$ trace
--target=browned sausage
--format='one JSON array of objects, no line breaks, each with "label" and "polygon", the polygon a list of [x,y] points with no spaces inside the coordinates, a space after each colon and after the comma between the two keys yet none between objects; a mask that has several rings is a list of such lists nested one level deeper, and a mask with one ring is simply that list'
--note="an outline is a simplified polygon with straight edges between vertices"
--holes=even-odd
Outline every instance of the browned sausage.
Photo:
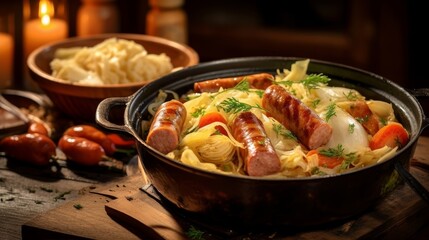
[{"label": "browned sausage", "polygon": [[234,87],[245,78],[249,83],[252,88],[260,89],[264,90],[272,84],[274,78],[273,75],[266,73],[257,74],[242,76],[227,78],[223,78],[208,80],[200,82],[194,83],[194,92],[217,92],[221,87],[225,89]]},{"label": "browned sausage", "polygon": [[146,141],[150,146],[161,152],[165,154],[170,152],[174,150],[179,144],[179,138],[184,122],[186,118],[186,109],[184,105],[180,102],[176,100],[172,100],[162,104],[158,109],[155,115],[148,134]]},{"label": "browned sausage", "polygon": [[233,136],[240,142],[244,144],[245,148],[240,148],[239,152],[245,164],[245,168],[248,175],[253,176],[263,176],[276,173],[281,170],[281,163],[273,147],[269,138],[268,138],[261,122],[252,112],[241,112],[235,119],[232,125]]},{"label": "browned sausage", "polygon": [[379,130],[380,126],[380,122],[376,115],[372,113],[372,112],[366,102],[362,100],[360,100],[355,102],[349,106],[345,110],[356,119],[360,122],[367,132],[371,135],[373,135]]},{"label": "browned sausage", "polygon": [[262,105],[266,110],[273,117],[296,135],[300,142],[310,149],[315,149],[322,145],[326,144],[329,140],[332,134],[332,127],[323,120],[315,113],[298,99],[292,95],[288,93],[286,89],[278,85],[272,85],[265,90],[262,100]]},{"label": "browned sausage", "polygon": [[27,134],[14,135],[3,138],[0,142],[0,151],[4,151],[7,157],[11,157],[17,160],[41,166],[49,164],[50,160],[56,153],[56,145],[48,136],[37,133],[25,133]]}]

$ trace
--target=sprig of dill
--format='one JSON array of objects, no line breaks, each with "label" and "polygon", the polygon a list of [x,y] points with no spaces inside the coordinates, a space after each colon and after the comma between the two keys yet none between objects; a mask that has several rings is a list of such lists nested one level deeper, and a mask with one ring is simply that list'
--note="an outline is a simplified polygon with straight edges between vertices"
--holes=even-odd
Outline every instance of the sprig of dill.
[{"label": "sprig of dill", "polygon": [[195,240],[202,240],[204,239],[203,234],[204,236],[204,232],[196,228],[192,225],[191,225],[187,232],[186,233],[186,234],[190,239]]},{"label": "sprig of dill", "polygon": [[320,86],[321,85],[327,84],[331,79],[325,75],[321,73],[317,74],[312,74],[308,75],[306,79],[301,80],[301,83],[308,88],[316,88]]},{"label": "sprig of dill", "polygon": [[336,116],[336,112],[335,110],[336,106],[335,103],[331,103],[331,104],[327,106],[326,117],[325,115],[326,121],[328,121],[334,116]]},{"label": "sprig of dill", "polygon": [[224,109],[223,110],[227,113],[237,113],[241,112],[248,111],[253,108],[256,108],[261,109],[263,108],[258,105],[253,106],[239,101],[236,98],[232,97],[231,97],[224,100],[220,103],[219,102],[218,108]]},{"label": "sprig of dill", "polygon": [[327,76],[321,73],[317,74],[309,74],[305,79],[298,81],[292,81],[288,80],[284,81],[278,81],[277,84],[281,84],[283,85],[290,86],[294,83],[300,83],[304,85],[306,87],[310,89],[316,88],[322,85],[324,85],[328,83],[331,79]]},{"label": "sprig of dill", "polygon": [[283,125],[279,124],[273,124],[273,130],[279,137],[279,135],[289,139],[293,139],[293,140],[297,141],[297,138],[290,130],[286,129]]}]

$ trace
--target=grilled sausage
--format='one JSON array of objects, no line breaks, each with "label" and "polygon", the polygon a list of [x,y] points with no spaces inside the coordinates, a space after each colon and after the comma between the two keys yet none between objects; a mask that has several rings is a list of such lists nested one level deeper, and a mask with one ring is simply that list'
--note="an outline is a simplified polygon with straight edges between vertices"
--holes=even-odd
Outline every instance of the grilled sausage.
[{"label": "grilled sausage", "polygon": [[281,170],[281,166],[280,161],[269,138],[268,138],[261,122],[252,112],[241,112],[235,119],[232,125],[233,137],[244,144],[245,148],[239,148],[240,155],[244,161],[247,174],[251,176],[263,176],[276,173]]},{"label": "grilled sausage", "polygon": [[326,144],[329,140],[332,134],[332,127],[323,120],[315,113],[298,99],[287,92],[287,90],[280,86],[276,85],[272,85],[265,90],[262,100],[262,105],[266,110],[273,117],[296,135],[300,142],[310,149],[315,149],[322,145]]},{"label": "grilled sausage", "polygon": [[252,88],[260,89],[264,90],[272,84],[274,78],[273,75],[266,73],[261,73],[257,74],[250,75],[227,78],[223,78],[208,80],[200,82],[194,83],[194,92],[217,92],[221,88],[228,89],[226,88],[231,88],[235,86],[244,79],[247,80]]},{"label": "grilled sausage", "polygon": [[349,106],[345,109],[348,113],[360,122],[366,131],[371,135],[373,135],[379,130],[380,126],[380,121],[375,114],[373,114],[366,102],[362,100],[360,100],[355,102]]},{"label": "grilled sausage", "polygon": [[172,100],[162,104],[158,109],[155,115],[149,130],[146,141],[150,146],[163,153],[166,154],[174,150],[179,144],[179,138],[184,122],[186,118],[186,109],[184,105],[180,102],[176,100]]}]

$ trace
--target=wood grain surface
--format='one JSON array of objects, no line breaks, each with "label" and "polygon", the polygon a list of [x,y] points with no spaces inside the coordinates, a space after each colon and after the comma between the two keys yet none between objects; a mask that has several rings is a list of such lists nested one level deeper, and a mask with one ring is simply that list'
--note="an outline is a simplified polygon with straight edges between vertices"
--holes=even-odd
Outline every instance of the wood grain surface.
[{"label": "wood grain surface", "polygon": [[[201,239],[332,239],[422,239],[428,231],[429,213],[429,206],[406,184],[400,185],[380,203],[366,213],[353,219],[329,226],[325,226],[315,229],[277,229],[264,232],[240,232],[233,229],[225,229],[217,231],[179,215],[169,209],[166,209],[150,196],[139,189],[146,183],[140,173],[132,176],[117,179],[106,183],[87,186],[85,191],[81,191],[81,195],[52,207],[49,211],[39,214],[22,225],[22,239],[74,239],[78,238],[87,239],[178,239],[185,238],[191,234],[201,234]],[[418,143],[411,170],[412,174],[429,190],[429,173],[425,164],[429,162],[429,138],[421,137]]]}]

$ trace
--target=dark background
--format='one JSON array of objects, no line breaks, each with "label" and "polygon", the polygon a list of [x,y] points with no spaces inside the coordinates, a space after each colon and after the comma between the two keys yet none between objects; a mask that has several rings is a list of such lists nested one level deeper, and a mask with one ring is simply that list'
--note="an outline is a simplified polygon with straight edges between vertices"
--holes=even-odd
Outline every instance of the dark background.
[{"label": "dark background", "polygon": [[[292,56],[338,62],[367,70],[388,78],[406,88],[429,88],[429,82],[426,78],[427,30],[427,12],[423,5],[424,1],[388,0],[311,0],[289,1],[263,0],[184,0],[184,4],[178,9],[186,15],[187,44],[194,48],[199,54],[201,62],[233,57],[254,56]],[[147,1],[135,0],[118,0],[110,2],[115,5],[119,13],[119,31],[125,33],[146,33],[146,16],[152,8]],[[0,11],[16,11],[16,45],[15,66],[21,66],[24,61],[21,57],[22,35],[18,26],[22,23],[22,1],[2,1]],[[83,1],[73,0],[53,0],[65,2],[66,6],[66,18],[69,24],[69,37],[76,36],[76,18]],[[18,67],[15,72],[15,82],[19,88],[22,69]],[[420,99],[424,108],[429,110],[428,99]],[[161,11],[172,11],[166,8]]]}]

